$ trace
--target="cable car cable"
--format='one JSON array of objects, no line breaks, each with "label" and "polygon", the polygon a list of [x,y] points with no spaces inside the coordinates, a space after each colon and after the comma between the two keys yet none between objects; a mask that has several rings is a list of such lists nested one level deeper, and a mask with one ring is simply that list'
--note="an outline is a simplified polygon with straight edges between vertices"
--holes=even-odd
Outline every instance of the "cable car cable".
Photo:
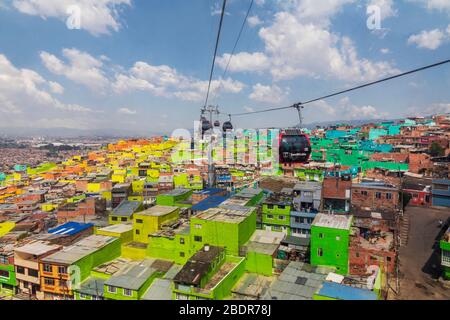
[{"label": "cable car cable", "polygon": [[209,97],[211,86],[212,79],[214,72],[217,53],[220,40],[220,37],[223,23],[225,12],[227,0],[223,0],[223,4],[222,8],[221,15],[218,32],[216,40],[215,48],[212,65],[211,67],[209,81],[208,86],[205,103],[204,106],[206,107],[208,104]]},{"label": "cable car cable", "polygon": [[297,109],[308,104],[322,100],[360,89],[374,85],[391,80],[415,73],[436,67],[446,64],[450,63],[450,59],[443,61],[412,70],[382,79],[355,87],[348,89],[310,100],[301,103],[297,103],[293,105],[289,106],[276,108],[272,108],[256,111],[243,113],[231,114],[232,117],[241,116],[276,111],[290,109],[295,108]]},{"label": "cable car cable", "polygon": [[225,69],[222,75],[219,86],[215,91],[214,93],[214,97],[216,97],[219,93],[223,85],[223,80],[224,80],[227,73],[233,57],[234,57],[238,44],[242,35],[248,19],[254,4],[254,0],[251,0],[251,2],[247,11],[246,15],[242,24],[235,43],[229,58]]}]

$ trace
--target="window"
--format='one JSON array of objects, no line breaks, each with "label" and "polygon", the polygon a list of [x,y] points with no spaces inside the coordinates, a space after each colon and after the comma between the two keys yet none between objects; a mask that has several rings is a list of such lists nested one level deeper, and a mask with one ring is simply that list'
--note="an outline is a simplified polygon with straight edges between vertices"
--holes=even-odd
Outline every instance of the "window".
[{"label": "window", "polygon": [[323,233],[319,233],[319,238],[321,239],[325,238],[324,237]]},{"label": "window", "polygon": [[185,239],[184,238],[180,238],[180,244],[185,244]]},{"label": "window", "polygon": [[202,225],[201,224],[197,224],[193,227],[195,227],[195,229],[202,229]]},{"label": "window", "polygon": [[386,193],[386,199],[391,200],[393,198],[391,193]]},{"label": "window", "polygon": [[367,196],[368,194],[368,192],[366,191],[361,191],[361,195],[363,196]]},{"label": "window", "polygon": [[318,248],[318,253],[316,254],[320,257],[324,256],[323,255],[323,251],[322,248]]},{"label": "window", "polygon": [[198,242],[202,242],[202,237],[200,236],[194,236],[194,241]]},{"label": "window", "polygon": [[0,264],[9,264],[8,259],[6,256],[0,256]]},{"label": "window", "polygon": [[355,255],[358,259],[360,256],[359,252],[356,252]]},{"label": "window", "polygon": [[61,274],[67,274],[67,267],[65,266],[58,266],[58,273]]},{"label": "window", "polygon": [[133,294],[132,290],[128,289],[123,289],[123,295],[126,296],[131,297]]},{"label": "window", "polygon": [[136,235],[140,235],[140,230],[137,230],[135,231]]},{"label": "window", "polygon": [[118,218],[116,217],[112,217],[112,221],[118,221]]},{"label": "window", "polygon": [[382,196],[380,192],[376,192],[375,197],[376,195],[376,199],[381,199]]},{"label": "window", "polygon": [[419,195],[415,193],[411,196],[413,196],[413,198],[418,198],[419,196]]},{"label": "window", "polygon": [[128,219],[126,217],[122,217],[121,220],[122,222],[126,222]]},{"label": "window", "polygon": [[43,268],[44,272],[46,272],[51,273],[52,271],[52,266],[48,264],[44,264]]},{"label": "window", "polygon": [[389,262],[391,261],[391,257],[387,257],[386,259],[388,263]]},{"label": "window", "polygon": [[141,224],[143,224],[143,220],[141,219],[136,219],[136,223]]},{"label": "window", "polygon": [[274,208],[274,205],[272,204],[268,204],[267,206],[268,210],[269,208],[270,210]]},{"label": "window", "polygon": [[3,278],[9,279],[9,272],[5,270],[0,270],[0,277]]},{"label": "window", "polygon": [[341,237],[340,236],[336,236],[336,241],[340,241],[341,239]]},{"label": "window", "polygon": [[28,275],[36,278],[40,276],[39,275],[38,270],[30,269],[28,269]]},{"label": "window", "polygon": [[89,297],[90,296],[82,293],[79,294],[80,298],[80,299],[87,300]]},{"label": "window", "polygon": [[50,286],[54,286],[55,284],[55,280],[50,278],[44,278],[44,284]]},{"label": "window", "polygon": [[117,293],[117,288],[112,286],[107,286],[107,290],[109,293],[113,293],[113,294]]},{"label": "window", "polygon": [[273,219],[273,215],[267,215],[267,219]]},{"label": "window", "polygon": [[17,266],[17,268],[16,272],[20,274],[25,274],[25,268],[20,266]]},{"label": "window", "polygon": [[284,215],[280,215],[279,218],[279,220],[285,220],[285,216]]},{"label": "window", "polygon": [[281,229],[281,227],[279,226],[273,226],[273,230],[278,231],[282,230]]},{"label": "window", "polygon": [[278,205],[278,209],[283,210],[287,207],[284,205]]},{"label": "window", "polygon": [[181,252],[179,253],[180,257],[185,257],[185,253],[183,252]]}]

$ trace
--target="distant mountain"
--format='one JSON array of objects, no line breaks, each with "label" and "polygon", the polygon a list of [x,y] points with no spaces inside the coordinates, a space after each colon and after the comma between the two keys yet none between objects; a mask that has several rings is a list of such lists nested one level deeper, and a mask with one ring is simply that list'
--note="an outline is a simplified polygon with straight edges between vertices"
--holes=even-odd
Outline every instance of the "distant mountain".
[{"label": "distant mountain", "polygon": [[148,131],[141,129],[136,130],[118,129],[88,129],[86,130],[82,129],[60,128],[32,128],[10,127],[4,128],[0,128],[0,135],[6,136],[23,137],[56,137],[65,138],[88,137],[108,137],[112,138],[145,137],[163,135],[166,133],[148,130]]}]

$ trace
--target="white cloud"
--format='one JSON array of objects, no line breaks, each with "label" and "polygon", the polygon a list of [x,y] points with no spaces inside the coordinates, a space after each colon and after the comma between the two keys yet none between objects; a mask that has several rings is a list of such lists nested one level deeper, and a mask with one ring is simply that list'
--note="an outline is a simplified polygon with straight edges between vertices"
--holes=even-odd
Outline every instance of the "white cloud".
[{"label": "white cloud", "polygon": [[49,86],[51,91],[56,94],[62,94],[64,93],[64,89],[59,83],[55,82],[49,81]]},{"label": "white cloud", "polygon": [[388,48],[383,48],[379,51],[383,54],[386,54],[390,53],[390,49]]},{"label": "white cloud", "polygon": [[[177,70],[166,65],[154,66],[144,62],[136,62],[133,67],[124,74],[117,74],[113,86],[114,90],[118,93],[133,91],[147,91],[157,96],[168,97],[176,97],[182,100],[189,101],[202,101],[205,97],[208,85],[208,81],[204,81],[200,80],[180,74]],[[245,86],[243,83],[228,78],[226,79],[213,80],[211,84],[211,92],[215,92],[220,87],[224,92],[237,94],[242,91]]]},{"label": "white cloud", "polygon": [[136,110],[132,110],[128,108],[121,108],[117,110],[118,115],[119,114],[126,115],[136,115],[137,113],[137,111]]},{"label": "white cloud", "polygon": [[257,15],[253,15],[255,16],[250,16],[247,21],[248,21],[249,26],[251,27],[255,27],[262,24],[263,23]]},{"label": "white cloud", "polygon": [[414,107],[409,109],[408,112],[409,115],[422,116],[438,115],[443,114],[450,114],[450,103],[436,103],[426,106],[418,107]]},{"label": "white cloud", "polygon": [[109,82],[102,70],[103,62],[95,58],[86,52],[82,52],[76,49],[63,49],[62,54],[67,59],[67,63],[65,63],[58,58],[56,56],[44,51],[40,53],[41,60],[47,69],[51,72],[55,74],[64,76],[74,82],[85,86],[92,90],[103,90],[107,88],[109,84]]},{"label": "white cloud", "polygon": [[245,106],[242,108],[246,111],[244,112],[253,112],[256,110],[254,108],[246,106]]},{"label": "white cloud", "polygon": [[249,97],[251,99],[255,101],[271,104],[277,104],[283,101],[286,95],[286,92],[283,92],[281,88],[275,85],[271,86],[266,86],[259,83],[253,86],[253,90]]},{"label": "white cloud", "polygon": [[[262,71],[268,69],[270,66],[270,62],[268,57],[264,54],[260,52],[250,53],[245,52],[241,52],[233,56],[230,63],[228,70],[232,72],[255,71]],[[229,61],[231,54],[225,54],[222,56],[217,58],[216,63],[223,69],[225,69]]]},{"label": "white cloud", "polygon": [[[16,68],[8,59],[5,55],[0,54],[0,107],[3,112],[8,112],[12,114],[23,113],[27,112],[28,115],[38,111],[41,108],[51,111],[65,111],[80,113],[91,112],[91,109],[75,104],[67,104],[63,103],[54,97],[48,90],[61,93],[61,86],[56,83],[46,80],[39,74],[33,70]],[[27,120],[30,121],[30,116]]]},{"label": "white cloud", "polygon": [[79,0],[75,1],[71,0],[13,0],[13,5],[16,9],[25,14],[42,17],[43,19],[52,18],[56,18],[65,22],[69,17],[68,8],[74,5],[80,6],[81,14],[81,28],[96,36],[104,34],[108,34],[112,31],[118,32],[122,26],[119,20],[119,16],[120,10],[127,6],[131,6],[131,0]]},{"label": "white cloud", "polygon": [[[353,0],[292,0],[288,1],[280,1],[283,11],[276,13],[273,22],[270,26],[261,28],[259,35],[265,46],[264,52],[249,53],[245,52],[238,53],[232,61],[230,72],[257,71],[270,70],[274,81],[289,80],[302,76],[317,78],[329,78],[352,82],[357,82],[373,80],[400,72],[388,61],[374,61],[359,57],[356,47],[351,39],[331,31],[330,26],[332,18],[340,12],[344,6],[356,2]],[[223,66],[228,56],[224,55],[219,60],[219,64]]]},{"label": "white cloud", "polygon": [[416,44],[420,48],[422,48],[431,50],[435,50],[439,48],[443,43],[446,39],[446,36],[444,32],[438,29],[435,29],[430,31],[423,31],[418,34],[410,36],[408,40],[408,44]]},{"label": "white cloud", "polygon": [[411,2],[420,4],[425,7],[429,10],[446,11],[450,14],[450,1],[446,0],[408,0],[408,2]]},{"label": "white cloud", "polygon": [[369,6],[376,6],[380,8],[381,18],[383,20],[388,18],[397,16],[398,12],[394,7],[394,1],[392,0],[369,0],[368,5]]},{"label": "white cloud", "polygon": [[358,57],[357,51],[351,39],[333,33],[327,29],[314,24],[304,24],[292,15],[285,12],[277,13],[274,24],[270,27],[261,29],[260,36],[264,41],[266,46],[266,53],[272,62],[271,70],[273,77],[277,80],[291,79],[300,76],[307,76],[316,78],[329,77],[355,82],[375,79],[398,72],[389,62],[373,62],[367,59],[362,59]]}]

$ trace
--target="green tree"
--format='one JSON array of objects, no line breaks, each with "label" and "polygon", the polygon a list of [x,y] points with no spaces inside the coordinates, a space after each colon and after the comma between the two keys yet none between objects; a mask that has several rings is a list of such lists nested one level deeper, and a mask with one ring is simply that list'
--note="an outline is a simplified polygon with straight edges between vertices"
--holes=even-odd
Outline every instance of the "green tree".
[{"label": "green tree", "polygon": [[443,156],[445,155],[445,151],[443,147],[438,143],[436,141],[432,143],[430,147],[430,152],[431,156],[436,157]]}]

